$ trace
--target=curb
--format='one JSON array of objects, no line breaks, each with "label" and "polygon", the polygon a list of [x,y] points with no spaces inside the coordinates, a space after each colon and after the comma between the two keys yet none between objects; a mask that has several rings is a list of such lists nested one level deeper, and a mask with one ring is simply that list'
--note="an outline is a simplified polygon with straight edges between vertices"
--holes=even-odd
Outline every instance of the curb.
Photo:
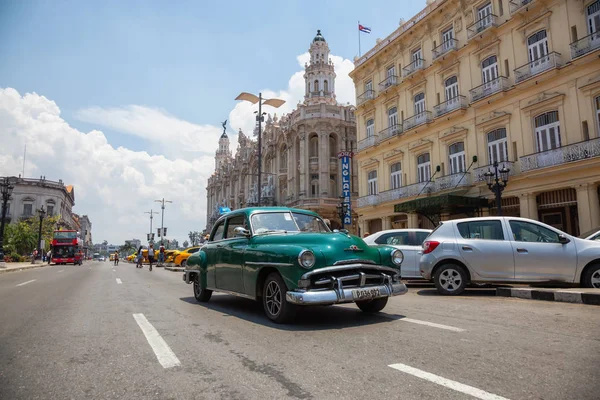
[{"label": "curb", "polygon": [[522,288],[496,288],[496,296],[509,297],[514,297],[524,299],[528,299],[550,301],[555,301],[580,304],[596,305],[600,307],[600,290],[596,293],[583,292],[559,290],[550,290]]},{"label": "curb", "polygon": [[33,264],[16,268],[0,268],[0,274],[18,271],[21,271],[31,269],[45,267],[49,265],[44,263],[45,264]]},{"label": "curb", "polygon": [[176,267],[164,267],[164,269],[168,271],[179,272],[183,272],[184,270],[184,268]]}]

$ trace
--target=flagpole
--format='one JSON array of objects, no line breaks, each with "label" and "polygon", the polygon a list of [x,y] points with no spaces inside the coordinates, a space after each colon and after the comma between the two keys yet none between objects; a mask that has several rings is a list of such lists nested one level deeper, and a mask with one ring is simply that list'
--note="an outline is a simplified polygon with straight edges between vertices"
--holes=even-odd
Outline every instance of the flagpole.
[{"label": "flagpole", "polygon": [[361,57],[361,53],[360,36],[360,21],[358,21],[358,35],[359,51],[359,58]]}]

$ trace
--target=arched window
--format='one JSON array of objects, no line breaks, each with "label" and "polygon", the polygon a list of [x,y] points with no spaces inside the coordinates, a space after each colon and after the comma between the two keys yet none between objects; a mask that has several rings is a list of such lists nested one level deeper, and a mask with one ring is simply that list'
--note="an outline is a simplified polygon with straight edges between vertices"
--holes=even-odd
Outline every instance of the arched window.
[{"label": "arched window", "polygon": [[445,92],[446,100],[450,100],[456,97],[458,97],[459,93],[458,92],[458,83],[457,76],[452,76],[445,81]]},{"label": "arched window", "polygon": [[319,155],[319,142],[318,137],[316,134],[310,137],[309,146],[309,157],[318,157]]},{"label": "arched window", "polygon": [[325,93],[328,93],[329,90],[328,85],[328,81],[326,80],[324,80],[324,83],[323,87],[324,85],[323,89]]},{"label": "arched window", "polygon": [[390,167],[390,179],[391,189],[396,189],[401,187],[402,185],[402,173],[401,164],[402,163],[398,162],[393,164]]},{"label": "arched window", "polygon": [[499,75],[498,71],[497,58],[495,55],[489,57],[482,62],[482,77],[483,83],[487,83],[496,80]]},{"label": "arched window", "polygon": [[374,134],[374,119],[368,119],[366,123],[366,137],[372,137]]},{"label": "arched window", "polygon": [[320,81],[316,80],[314,82],[314,90],[315,92],[319,92],[320,88],[319,90],[319,82]]},{"label": "arched window", "polygon": [[425,153],[417,156],[417,161],[418,183],[430,181],[431,176],[431,170],[430,153]]},{"label": "arched window", "polygon": [[464,142],[458,142],[449,146],[449,153],[450,173],[453,174],[464,172],[466,168],[465,165],[465,157]]},{"label": "arched window", "polygon": [[[600,1],[595,1],[587,7],[587,16],[588,34],[600,32]],[[596,36],[596,40],[598,39]]]},{"label": "arched window", "polygon": [[558,111],[552,111],[540,115],[534,118],[535,129],[537,149],[538,152],[545,151],[561,147],[560,129],[560,125]]},{"label": "arched window", "polygon": [[488,151],[489,164],[496,162],[508,161],[507,141],[507,133],[505,128],[499,128],[487,133]]},{"label": "arched window", "polygon": [[330,157],[337,157],[337,142],[336,138],[332,133],[329,137],[329,152]]},{"label": "arched window", "polygon": [[418,94],[414,96],[414,109],[415,115],[419,115],[425,111],[425,94],[423,93],[418,93]]},{"label": "arched window", "polygon": [[319,193],[319,183],[318,174],[315,174],[311,175],[311,196],[314,197],[318,197]]},{"label": "arched window", "polygon": [[534,61],[539,59],[543,57],[548,54],[548,45],[547,34],[546,30],[541,30],[530,36],[529,36],[527,40],[528,44],[528,48],[529,62]]},{"label": "arched window", "polygon": [[377,171],[375,170],[371,170],[373,171],[368,172],[368,195],[374,195],[378,193],[377,176]]}]

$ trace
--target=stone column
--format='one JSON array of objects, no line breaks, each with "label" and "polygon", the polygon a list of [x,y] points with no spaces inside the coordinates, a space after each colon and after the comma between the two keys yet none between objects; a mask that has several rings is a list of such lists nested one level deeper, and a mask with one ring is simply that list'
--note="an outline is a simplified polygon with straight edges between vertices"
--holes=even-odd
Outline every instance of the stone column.
[{"label": "stone column", "polygon": [[308,141],[303,127],[299,134],[300,139],[299,143],[300,147],[300,158],[299,163],[300,175],[300,183],[299,185],[300,189],[300,193],[298,193],[298,199],[304,199],[307,194],[307,172],[310,173],[309,169],[307,145]]},{"label": "stone column", "polygon": [[366,232],[367,221],[363,219],[361,219],[358,224],[360,232],[359,233],[361,237],[363,237],[365,232]]},{"label": "stone column", "polygon": [[599,226],[600,224],[600,203],[597,190],[597,185],[585,183],[575,187],[577,195],[577,203],[580,234],[586,232]]},{"label": "stone column", "polygon": [[418,214],[414,213],[408,213],[407,215],[408,229],[419,229]]},{"label": "stone column", "polygon": [[524,218],[528,218],[538,220],[537,195],[533,193],[523,193],[519,195],[520,207],[520,217]]},{"label": "stone column", "polygon": [[391,217],[389,216],[387,216],[382,218],[382,230],[387,230],[392,229],[391,224]]},{"label": "stone column", "polygon": [[[319,137],[319,192],[318,197],[330,197],[329,188],[329,142],[327,133],[321,133]],[[327,191],[327,195],[322,195],[320,194]]]}]

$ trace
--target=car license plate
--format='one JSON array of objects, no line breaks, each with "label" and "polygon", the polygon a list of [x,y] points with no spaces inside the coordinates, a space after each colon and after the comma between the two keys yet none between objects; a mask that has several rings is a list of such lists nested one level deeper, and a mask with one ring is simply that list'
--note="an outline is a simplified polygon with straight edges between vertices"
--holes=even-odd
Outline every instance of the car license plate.
[{"label": "car license plate", "polygon": [[370,299],[378,297],[380,297],[380,292],[379,288],[364,288],[362,289],[356,289],[352,290],[352,295],[354,300],[363,300]]}]

